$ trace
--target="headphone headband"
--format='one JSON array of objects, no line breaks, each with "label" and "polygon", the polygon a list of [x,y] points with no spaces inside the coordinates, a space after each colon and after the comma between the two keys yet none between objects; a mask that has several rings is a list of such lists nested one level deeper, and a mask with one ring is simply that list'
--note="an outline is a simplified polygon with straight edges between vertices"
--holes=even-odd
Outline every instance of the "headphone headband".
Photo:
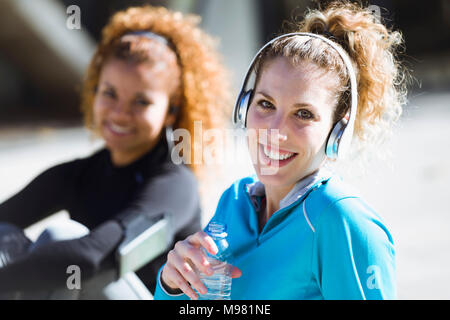
[{"label": "headphone headband", "polygon": [[123,34],[122,37],[130,35],[139,36],[144,37],[148,39],[154,40],[169,47],[171,49],[177,53],[177,51],[175,46],[170,39],[169,39],[163,35],[147,30],[139,30],[137,31],[133,31]]},{"label": "headphone headband", "polygon": [[130,35],[141,36],[149,39],[153,39],[164,44],[168,45],[168,39],[161,35],[148,30],[139,30],[137,31],[132,31],[124,34],[122,37],[125,36]]},{"label": "headphone headband", "polygon": [[325,42],[333,48],[341,57],[348,71],[350,81],[351,97],[351,103],[349,113],[348,120],[344,118],[337,123],[330,132],[325,152],[328,157],[334,159],[341,155],[349,149],[354,129],[354,123],[357,111],[357,84],[355,72],[349,56],[342,47],[333,41],[319,34],[303,32],[295,32],[282,35],[275,38],[268,42],[262,47],[258,51],[252,60],[250,64],[241,87],[236,104],[234,108],[232,118],[233,124],[245,129],[248,108],[250,103],[252,93],[252,89],[247,89],[248,82],[253,73],[255,64],[262,52],[276,41],[285,38],[296,36],[307,36],[313,38],[317,38]]}]

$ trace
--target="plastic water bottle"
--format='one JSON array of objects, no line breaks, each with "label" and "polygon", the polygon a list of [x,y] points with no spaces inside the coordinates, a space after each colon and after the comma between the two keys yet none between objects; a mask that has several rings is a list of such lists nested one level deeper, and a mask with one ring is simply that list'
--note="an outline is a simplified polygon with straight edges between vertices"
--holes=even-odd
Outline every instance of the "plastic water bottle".
[{"label": "plastic water bottle", "polygon": [[206,230],[207,234],[211,236],[218,248],[218,252],[216,255],[212,255],[203,248],[203,250],[206,255],[211,267],[213,270],[213,275],[209,276],[201,272],[199,272],[200,279],[206,287],[208,291],[205,295],[199,295],[199,300],[230,300],[231,290],[231,282],[232,282],[230,265],[226,262],[229,257],[228,243],[226,239],[227,235],[226,229],[226,225],[218,222],[210,222]]}]

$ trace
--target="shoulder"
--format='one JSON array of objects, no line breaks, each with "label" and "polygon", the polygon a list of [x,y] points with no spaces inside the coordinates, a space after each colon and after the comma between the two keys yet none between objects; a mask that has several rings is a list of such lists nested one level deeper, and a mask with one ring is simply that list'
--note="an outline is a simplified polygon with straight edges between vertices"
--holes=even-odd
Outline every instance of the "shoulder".
[{"label": "shoulder", "polygon": [[63,162],[51,168],[82,168],[96,164],[107,159],[108,155],[108,153],[106,149],[101,149],[93,152],[91,155],[83,157],[79,157],[74,159]]},{"label": "shoulder", "polygon": [[323,208],[331,205],[335,202],[342,199],[347,198],[360,198],[361,194],[353,187],[345,182],[342,178],[336,175],[333,175],[322,183],[321,186],[312,191],[310,195],[307,198],[306,202],[310,205],[319,205]]},{"label": "shoulder", "polygon": [[392,237],[384,221],[375,209],[365,201],[358,191],[344,182],[343,180],[337,177],[331,177],[324,186],[311,193],[311,197],[308,197],[304,208],[311,217],[310,218],[317,233],[327,237],[333,235],[337,237],[342,236],[347,236],[360,237],[368,240],[381,237],[383,241],[388,241],[394,243]]},{"label": "shoulder", "polygon": [[366,245],[378,243],[384,243],[390,246],[394,243],[392,236],[386,224],[376,210],[364,200],[360,194],[353,188],[337,177],[333,177],[328,182],[323,189],[319,188],[320,192],[313,192],[304,207],[311,218],[316,234],[317,238],[326,238],[333,242],[337,243],[343,239],[360,242]]},{"label": "shoulder", "polygon": [[178,165],[171,163],[163,163],[156,173],[146,178],[138,195],[141,199],[143,197],[148,200],[165,202],[172,201],[173,197],[176,196],[178,200],[176,201],[185,202],[187,201],[192,202],[198,202],[200,196],[199,194],[197,178],[191,170],[182,164]]},{"label": "shoulder", "polygon": [[[215,214],[215,217],[225,220],[228,219],[225,217],[230,217],[229,212],[241,212],[241,209],[247,208],[249,202],[245,199],[249,199],[247,189],[248,187],[257,181],[256,175],[247,177],[237,180],[230,185],[222,194],[219,200]],[[232,215],[230,216],[237,217],[241,215]]]},{"label": "shoulder", "polygon": [[158,170],[157,174],[149,177],[148,182],[153,183],[175,185],[186,187],[187,186],[197,186],[198,182],[196,177],[192,171],[189,168],[182,164],[175,164],[171,162],[166,162],[161,165],[161,170]]},{"label": "shoulder", "polygon": [[325,212],[330,208],[334,206],[340,201],[344,199],[360,199],[360,193],[346,183],[338,176],[333,175],[327,180],[323,181],[321,185],[313,189],[303,203],[303,209],[312,223],[316,225],[321,218],[324,212]]},{"label": "shoulder", "polygon": [[68,178],[77,176],[91,164],[98,161],[98,159],[102,157],[102,150],[96,152],[92,155],[84,158],[79,158],[59,163],[49,167],[40,173],[40,178],[46,178],[44,179],[55,178],[68,179]]}]

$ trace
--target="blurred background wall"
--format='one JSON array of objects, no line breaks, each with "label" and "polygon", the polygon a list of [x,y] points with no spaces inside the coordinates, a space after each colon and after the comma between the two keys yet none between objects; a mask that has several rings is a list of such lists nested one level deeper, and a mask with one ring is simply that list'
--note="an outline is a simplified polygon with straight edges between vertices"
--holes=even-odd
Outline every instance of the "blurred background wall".
[{"label": "blurred background wall", "polygon": [[[301,17],[306,9],[324,5],[327,1],[297,0],[228,0],[74,0],[0,0],[0,122],[22,122],[26,116],[32,119],[74,120],[79,118],[79,100],[78,95],[79,83],[103,27],[113,12],[130,6],[146,4],[161,5],[178,10],[198,14],[203,18],[202,26],[220,40],[220,48],[227,64],[233,72],[236,88],[256,48],[282,30],[283,21],[296,17]],[[449,86],[450,64],[448,57],[450,50],[450,2],[446,0],[419,1],[397,0],[373,0],[368,3],[381,7],[381,14],[388,24],[403,31],[406,40],[407,48],[404,58],[414,71],[414,75],[421,81],[422,89],[444,89]],[[80,7],[81,29],[70,30],[65,26],[69,15],[66,11],[71,4]]]},{"label": "blurred background wall", "polygon": [[[129,6],[147,4],[158,5],[202,16],[202,27],[219,40],[219,48],[232,75],[235,96],[250,61],[259,46],[282,30],[283,22],[292,18],[300,18],[307,8],[316,8],[324,5],[329,1],[295,0],[55,0],[0,0],[0,202],[17,191],[42,170],[59,162],[87,155],[100,146],[99,141],[93,141],[82,127],[79,109],[79,91],[82,78],[102,28],[113,13]],[[359,187],[373,206],[378,209],[391,227],[397,244],[399,299],[450,299],[450,272],[447,267],[450,262],[450,211],[446,202],[449,197],[450,165],[448,160],[450,141],[450,0],[374,0],[364,2],[376,6],[388,25],[403,32],[406,42],[406,50],[401,56],[416,80],[411,84],[408,103],[390,146],[393,156],[388,162],[370,164],[365,175],[349,174],[348,178]],[[205,204],[205,219],[212,214],[220,194],[231,182],[252,170],[249,163],[235,168],[225,180],[218,182]],[[67,11],[74,4],[80,11],[80,28],[69,29],[66,22],[74,11]]]}]

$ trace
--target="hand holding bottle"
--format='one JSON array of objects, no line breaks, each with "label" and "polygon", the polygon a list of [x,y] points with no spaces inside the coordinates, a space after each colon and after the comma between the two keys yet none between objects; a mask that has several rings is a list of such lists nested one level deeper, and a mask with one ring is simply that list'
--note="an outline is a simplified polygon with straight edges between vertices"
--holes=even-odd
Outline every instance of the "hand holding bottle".
[{"label": "hand holding bottle", "polygon": [[[202,231],[200,231],[176,243],[174,248],[169,252],[167,261],[162,271],[161,277],[164,284],[172,289],[179,289],[192,299],[199,298],[193,288],[201,294],[205,294],[207,289],[200,279],[196,269],[207,275],[213,275],[213,270],[206,255],[202,250],[202,248],[212,255],[218,254],[218,248],[212,237]],[[241,270],[234,266],[230,266],[231,270],[231,278],[239,278],[242,274]]]}]

